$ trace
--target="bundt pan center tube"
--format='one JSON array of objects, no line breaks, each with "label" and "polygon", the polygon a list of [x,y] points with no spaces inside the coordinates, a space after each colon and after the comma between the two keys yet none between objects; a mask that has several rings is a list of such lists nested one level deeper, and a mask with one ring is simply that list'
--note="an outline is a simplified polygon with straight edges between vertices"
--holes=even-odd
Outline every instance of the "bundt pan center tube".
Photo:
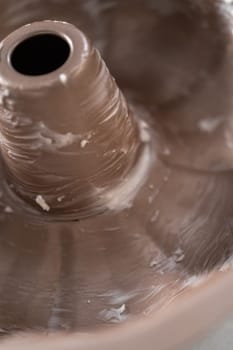
[{"label": "bundt pan center tube", "polygon": [[[133,115],[96,49],[92,47],[87,38],[75,27],[66,23],[46,21],[28,25],[11,34],[3,43],[1,54],[2,59],[1,66],[2,108],[1,116],[2,154],[7,167],[8,176],[19,196],[32,204],[41,206],[41,210],[70,218],[78,219],[103,212],[110,207],[123,207],[123,203],[116,203],[117,192],[121,191],[121,201],[126,203],[128,192],[133,196],[144,177],[149,165],[149,153],[140,137],[140,132],[145,133],[145,125]],[[135,172],[141,166],[146,169]]]},{"label": "bundt pan center tube", "polygon": [[0,35],[5,37],[0,46],[0,288],[0,349],[66,349],[98,350],[139,349],[180,350],[183,344],[213,325],[233,309],[232,293],[233,281],[231,261],[233,248],[232,225],[232,102],[233,80],[232,57],[233,53],[231,11],[224,1],[191,2],[187,0],[167,1],[90,1],[49,1],[25,0],[17,4],[11,0],[4,3],[0,24]]}]

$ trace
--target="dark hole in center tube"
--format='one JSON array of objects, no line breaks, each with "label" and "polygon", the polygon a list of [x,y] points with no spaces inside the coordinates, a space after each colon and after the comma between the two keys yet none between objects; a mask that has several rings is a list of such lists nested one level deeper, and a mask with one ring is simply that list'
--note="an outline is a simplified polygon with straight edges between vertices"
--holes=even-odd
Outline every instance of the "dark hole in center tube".
[{"label": "dark hole in center tube", "polygon": [[16,46],[11,55],[11,63],[14,69],[18,72],[24,75],[33,76],[37,76],[47,74],[52,72],[58,69],[65,63],[69,56],[70,52],[70,47],[67,41],[63,38],[57,35],[53,34],[45,33],[47,34],[39,34],[28,38],[23,41]]}]

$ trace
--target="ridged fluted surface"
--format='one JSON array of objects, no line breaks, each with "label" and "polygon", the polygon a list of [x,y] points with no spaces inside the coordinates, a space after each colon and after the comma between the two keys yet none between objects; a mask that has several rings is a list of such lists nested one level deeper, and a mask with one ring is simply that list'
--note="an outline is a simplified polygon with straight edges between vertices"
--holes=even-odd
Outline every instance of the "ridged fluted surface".
[{"label": "ridged fluted surface", "polygon": [[216,6],[210,1],[191,6],[189,1],[165,2],[145,1],[143,5],[138,1],[19,1],[2,1],[0,32],[2,38],[16,28],[28,22],[50,18],[66,20],[78,26],[88,34],[102,54],[110,70],[139,118],[149,125],[149,134],[142,133],[141,137],[153,150],[152,167],[145,183],[129,206],[118,212],[112,211],[77,223],[57,223],[34,219],[19,206],[2,182],[0,242],[0,326],[3,334],[17,330],[37,329],[42,330],[77,330],[84,331],[129,320],[137,316],[144,317],[162,307],[186,289],[192,288],[202,275],[215,268],[220,268],[232,255],[233,246],[232,225],[232,182],[233,146],[232,123],[232,101],[233,81],[231,17],[230,8],[223,4]]}]

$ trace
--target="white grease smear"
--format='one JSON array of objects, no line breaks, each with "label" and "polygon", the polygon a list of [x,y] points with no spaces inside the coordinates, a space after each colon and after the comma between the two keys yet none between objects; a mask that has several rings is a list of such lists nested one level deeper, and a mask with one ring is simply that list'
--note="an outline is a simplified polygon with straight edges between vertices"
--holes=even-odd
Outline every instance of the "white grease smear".
[{"label": "white grease smear", "polygon": [[58,196],[57,201],[61,203],[65,198],[65,195],[59,197]]},{"label": "white grease smear", "polygon": [[126,309],[126,305],[124,304],[118,308],[105,309],[102,311],[101,311],[99,315],[102,320],[115,323],[124,321],[126,319],[126,315],[123,315]]},{"label": "white grease smear", "polygon": [[154,259],[150,262],[149,267],[151,268],[156,267],[159,263],[159,261],[155,259]]},{"label": "white grease smear", "polygon": [[46,202],[44,198],[40,195],[37,195],[36,200],[35,200],[38,205],[45,211],[49,212],[50,211],[50,207]]},{"label": "white grease smear", "polygon": [[117,290],[113,290],[107,291],[104,293],[98,295],[98,297],[107,299],[109,304],[114,305],[112,306],[125,304],[139,295],[141,295],[143,291],[141,290],[135,290],[127,292],[119,289],[115,289]]},{"label": "white grease smear", "polygon": [[208,133],[210,133],[216,130],[218,126],[222,123],[222,119],[218,118],[212,118],[211,117],[203,119],[198,122],[198,126],[201,131]]},{"label": "white grease smear", "polygon": [[178,248],[174,253],[175,262],[177,263],[182,262],[185,256],[185,255],[181,248]]},{"label": "white grease smear", "polygon": [[9,214],[13,213],[13,210],[10,206],[6,206],[4,210],[4,212]]},{"label": "white grease smear", "polygon": [[159,195],[160,191],[158,188],[157,190],[155,190],[153,194],[151,194],[148,198],[148,203],[151,204],[152,204],[155,198]]},{"label": "white grease smear", "polygon": [[219,270],[220,272],[224,272],[232,268],[233,266],[233,257],[230,257],[221,267]]},{"label": "white grease smear", "polygon": [[81,148],[85,148],[86,146],[89,142],[88,140],[84,139],[80,142],[80,144]]},{"label": "white grease smear", "polygon": [[203,283],[203,281],[204,283],[207,277],[208,279],[208,275],[206,274],[202,274],[204,275],[197,275],[191,276],[186,280],[184,281],[183,286],[184,288],[189,287],[196,287]]},{"label": "white grease smear", "polygon": [[142,121],[142,119],[139,123],[140,133],[140,137],[142,142],[146,143],[150,142],[151,138],[150,131],[149,133],[149,128],[145,121]]},{"label": "white grease smear", "polygon": [[152,163],[153,157],[150,146],[148,144],[150,140],[150,136],[147,125],[144,121],[140,121],[140,130],[141,138],[145,145],[143,153],[129,176],[121,182],[115,189],[109,190],[102,188],[96,188],[96,196],[99,196],[102,206],[106,207],[110,210],[118,211],[130,207],[135,196],[146,180],[148,172],[150,168]]},{"label": "white grease smear", "polygon": [[3,89],[2,87],[0,90],[0,105],[3,106],[4,100],[4,98],[9,96],[9,90],[6,88]]},{"label": "white grease smear", "polygon": [[153,223],[157,221],[159,217],[160,213],[159,209],[158,211],[157,209],[154,214],[150,220],[151,223]]},{"label": "white grease smear", "polygon": [[81,136],[78,134],[76,135],[70,132],[69,132],[65,134],[61,134],[49,129],[43,122],[40,122],[39,125],[40,130],[38,133],[38,137],[42,145],[46,145],[46,147],[51,149],[54,150],[66,147],[80,140]]},{"label": "white grease smear", "polygon": [[140,159],[138,163],[135,167],[131,175],[126,179],[119,185],[115,189],[105,192],[107,193],[100,193],[105,191],[102,189],[96,189],[96,195],[98,195],[104,206],[111,210],[122,210],[128,207],[130,207],[133,200],[135,196],[138,191],[142,186],[145,181],[148,170],[151,164],[151,154],[150,150],[147,146],[143,155]]}]

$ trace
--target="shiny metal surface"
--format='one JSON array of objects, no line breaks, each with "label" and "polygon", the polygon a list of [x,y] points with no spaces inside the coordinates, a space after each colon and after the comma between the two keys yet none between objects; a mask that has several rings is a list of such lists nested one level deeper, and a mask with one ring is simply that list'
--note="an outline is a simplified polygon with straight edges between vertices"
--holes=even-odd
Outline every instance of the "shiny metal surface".
[{"label": "shiny metal surface", "polygon": [[[9,193],[5,183],[1,182],[0,287],[0,327],[3,336],[20,331],[39,331],[45,334],[56,331],[73,332],[92,332],[106,329],[123,322],[123,327],[130,327],[135,320],[149,322],[150,317],[169,309],[171,301],[187,292],[195,294],[202,284],[208,286],[207,276],[208,272],[231,268],[230,260],[233,248],[232,223],[232,141],[232,84],[233,80],[231,8],[224,2],[196,2],[194,6],[188,1],[132,1],[58,1],[21,1],[17,3],[13,1],[1,1],[0,32],[1,39],[23,24],[45,19],[63,20],[75,24],[87,34],[102,54],[110,70],[136,114],[149,125],[149,137],[153,145],[154,161],[146,181],[129,207],[119,212],[112,211],[78,222],[38,222],[29,217]],[[187,315],[187,332],[192,334],[192,326]],[[200,319],[208,312],[200,309]],[[219,297],[219,304],[226,302]]]}]

